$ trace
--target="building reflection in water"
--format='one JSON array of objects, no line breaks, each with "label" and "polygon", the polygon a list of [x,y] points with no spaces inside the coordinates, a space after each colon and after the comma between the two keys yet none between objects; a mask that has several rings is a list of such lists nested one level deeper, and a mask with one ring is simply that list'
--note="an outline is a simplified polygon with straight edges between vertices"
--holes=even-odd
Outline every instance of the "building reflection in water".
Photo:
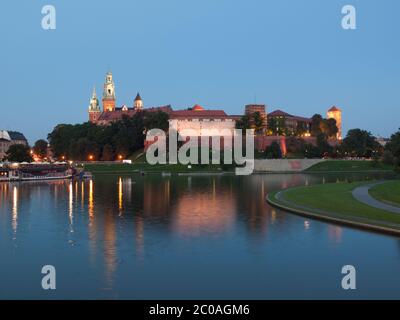
[{"label": "building reflection in water", "polygon": [[[116,244],[117,240],[116,223],[118,213],[122,211],[123,207],[123,191],[121,179],[117,179],[117,194],[118,200],[117,204],[107,188],[115,186],[115,181],[112,185],[108,183],[106,189],[102,191],[101,187],[95,189],[95,182],[91,179],[88,183],[87,207],[88,215],[88,231],[90,258],[91,264],[96,264],[96,255],[99,248],[104,260],[104,267],[105,283],[108,289],[113,286],[113,277],[115,273],[117,265],[117,251]],[[95,196],[96,189],[100,194]],[[96,203],[97,199],[99,199],[100,203]],[[84,188],[82,188],[82,193],[84,192]],[[100,233],[102,230],[102,238]]]},{"label": "building reflection in water", "polygon": [[16,239],[16,235],[18,223],[18,190],[17,186],[14,186],[13,189],[12,209],[12,227],[14,235],[14,239]]},{"label": "building reflection in water", "polygon": [[112,287],[113,283],[113,276],[116,270],[117,260],[116,238],[116,234],[115,219],[113,215],[113,208],[107,208],[104,214],[104,249],[105,271],[106,281],[108,286]]},{"label": "building reflection in water", "polygon": [[188,189],[192,191],[183,193],[176,200],[176,204],[173,210],[175,215],[173,223],[173,230],[184,236],[198,236],[204,233],[219,233],[230,228],[234,224],[236,213],[236,202],[231,192],[225,190],[221,190],[217,187],[215,177],[211,182],[211,192],[204,190],[193,191],[191,178],[189,176],[188,181]]},{"label": "building reflection in water", "polygon": [[135,230],[135,248],[136,256],[141,260],[143,260],[144,254],[144,224],[143,217],[137,216],[134,218]]},{"label": "building reflection in water", "polygon": [[73,203],[74,205],[73,196],[73,186],[72,182],[70,182],[68,188],[69,197],[68,202],[68,211],[69,219],[70,231],[72,234],[73,230]]},{"label": "building reflection in water", "polygon": [[143,186],[143,213],[144,217],[152,217],[152,219],[156,219],[160,222],[167,217],[170,211],[170,179],[164,179],[160,182],[159,180],[156,184],[153,180],[148,180],[144,181]]},{"label": "building reflection in water", "polygon": [[81,210],[85,209],[84,208],[85,200],[85,183],[82,179],[81,186]]},{"label": "building reflection in water", "polygon": [[276,220],[277,216],[277,213],[275,209],[273,207],[271,210],[271,221],[272,225]]},{"label": "building reflection in water", "polygon": [[7,204],[8,190],[9,185],[8,183],[0,182],[0,191],[1,189],[0,196],[0,207],[1,209],[5,208],[6,204]]},{"label": "building reflection in water", "polygon": [[335,243],[338,244],[342,242],[342,236],[343,228],[339,226],[331,225],[328,226],[328,231],[329,239]]},{"label": "building reflection in water", "polygon": [[[89,242],[90,260],[93,265],[96,261],[96,253],[97,249],[96,244],[97,240],[96,231],[95,219],[94,208],[94,193],[93,181],[92,178],[89,182],[88,201],[88,234]],[[83,183],[82,186],[82,197],[84,200],[84,187],[85,183]]]},{"label": "building reflection in water", "polygon": [[79,190],[78,190],[79,188],[78,181],[75,181],[75,198],[74,203],[77,204],[78,202]]},{"label": "building reflection in water", "polygon": [[123,210],[123,188],[122,179],[123,178],[119,177],[118,184],[118,204],[119,214],[121,217]]},{"label": "building reflection in water", "polygon": [[93,186],[93,182],[92,178],[89,182],[89,187],[88,204],[88,208],[89,222],[94,216],[94,203]]}]

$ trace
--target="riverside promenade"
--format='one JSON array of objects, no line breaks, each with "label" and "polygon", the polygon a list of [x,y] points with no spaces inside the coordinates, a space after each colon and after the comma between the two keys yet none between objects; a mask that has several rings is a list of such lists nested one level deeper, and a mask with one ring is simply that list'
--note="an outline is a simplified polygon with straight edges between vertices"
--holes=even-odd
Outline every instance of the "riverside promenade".
[{"label": "riverside promenade", "polygon": [[381,181],[373,183],[367,185],[363,185],[358,187],[353,190],[352,194],[354,198],[358,201],[375,208],[391,212],[400,214],[400,207],[393,206],[380,201],[374,198],[369,194],[369,190],[374,187],[381,184],[385,183],[387,181]]}]

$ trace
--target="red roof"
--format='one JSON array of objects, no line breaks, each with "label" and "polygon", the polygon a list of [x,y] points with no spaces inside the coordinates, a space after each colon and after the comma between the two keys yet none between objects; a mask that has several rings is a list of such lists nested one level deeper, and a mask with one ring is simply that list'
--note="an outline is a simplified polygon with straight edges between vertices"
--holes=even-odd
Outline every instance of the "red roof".
[{"label": "red roof", "polygon": [[334,106],[327,111],[329,112],[333,112],[342,111],[340,109],[335,106]]},{"label": "red roof", "polygon": [[298,116],[292,115],[287,113],[283,111],[278,109],[268,114],[268,117],[275,117],[282,116],[288,118],[292,118],[298,121],[307,122],[311,122],[311,119],[309,118]]},{"label": "red roof", "polygon": [[222,110],[203,110],[205,109],[199,110],[199,108],[196,112],[196,110],[184,110],[172,111],[170,115],[170,117],[176,119],[181,118],[185,118],[189,119],[194,118],[209,118],[216,119],[214,118],[222,119],[229,118],[229,116]]},{"label": "red roof", "polygon": [[278,116],[293,117],[293,116],[283,111],[278,109],[279,110],[276,110],[272,112],[268,113],[268,116],[274,117]]},{"label": "red roof", "polygon": [[[129,108],[129,109],[125,111],[120,108],[118,108],[114,111],[110,111],[102,112],[98,120],[101,121],[117,121],[122,119],[124,115],[131,117],[137,112],[141,112],[135,109]],[[168,106],[153,107],[144,109],[143,111],[150,112],[156,112],[161,111],[169,114],[173,111],[170,105],[166,105]]]}]

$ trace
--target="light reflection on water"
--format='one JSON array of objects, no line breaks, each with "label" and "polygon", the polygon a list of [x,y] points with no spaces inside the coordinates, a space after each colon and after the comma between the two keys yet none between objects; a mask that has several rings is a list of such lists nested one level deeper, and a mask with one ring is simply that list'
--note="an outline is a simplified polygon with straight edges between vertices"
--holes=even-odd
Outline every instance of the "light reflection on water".
[{"label": "light reflection on water", "polygon": [[[345,298],[346,294],[337,287],[340,282],[340,265],[355,261],[364,267],[360,273],[369,279],[371,271],[386,274],[400,268],[399,242],[396,238],[355,230],[300,217],[271,207],[264,200],[269,192],[294,186],[369,178],[363,175],[350,176],[289,174],[285,175],[255,175],[248,177],[222,176],[193,177],[129,176],[98,176],[89,181],[64,181],[0,184],[0,251],[2,263],[0,267],[0,298],[250,298]],[[372,281],[352,297],[400,297],[400,279],[388,280],[382,284]],[[47,263],[57,267],[58,289],[51,294],[40,289],[40,268]],[[378,256],[383,263],[376,264]]]}]

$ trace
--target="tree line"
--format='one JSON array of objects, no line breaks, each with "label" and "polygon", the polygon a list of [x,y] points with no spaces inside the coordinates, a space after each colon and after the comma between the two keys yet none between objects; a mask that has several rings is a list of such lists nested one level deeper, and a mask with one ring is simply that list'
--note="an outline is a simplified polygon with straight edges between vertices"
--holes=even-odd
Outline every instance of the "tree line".
[{"label": "tree line", "polygon": [[[300,137],[288,137],[286,140],[286,150],[288,154],[299,157],[314,158],[328,157],[333,158],[371,158],[377,160],[381,160],[385,163],[400,167],[400,130],[392,135],[385,146],[381,145],[373,135],[368,131],[360,129],[350,129],[341,143],[336,146],[331,146],[327,141],[323,134],[318,134],[315,145],[310,144]],[[273,142],[265,151],[265,157],[270,159],[275,158],[282,158],[283,154],[279,142]]]},{"label": "tree line", "polygon": [[155,112],[141,111],[131,117],[127,116],[123,117],[122,120],[114,122],[107,126],[101,126],[89,122],[74,125],[66,124],[57,125],[54,129],[48,136],[48,140],[51,146],[54,157],[61,159],[110,161],[128,157],[136,151],[143,148],[145,139],[146,131],[155,128],[167,130],[169,125],[168,121],[169,117],[167,113],[160,111]]},{"label": "tree line", "polygon": [[[169,127],[169,115],[161,111],[155,112],[142,111],[137,113],[132,117],[127,116],[122,119],[107,126],[101,126],[88,122],[81,124],[58,124],[48,136],[48,142],[42,139],[37,141],[32,148],[34,155],[42,159],[47,159],[49,143],[54,157],[59,160],[90,160],[111,161],[126,158],[144,147],[145,136],[148,129],[158,128],[167,131]],[[382,146],[369,131],[358,129],[349,130],[342,142],[335,147],[328,143],[329,139],[337,134],[336,122],[332,119],[323,119],[319,114],[312,117],[310,132],[316,139],[316,144],[311,144],[301,137],[295,135],[286,137],[286,150],[288,155],[292,157],[319,158],[323,157],[338,158],[358,157],[363,158],[373,158],[400,168],[400,130],[392,135],[386,145]],[[11,145],[4,159],[11,162],[29,162],[33,161],[30,147],[22,145]],[[274,142],[264,151],[262,157],[271,159],[284,157],[279,143]],[[255,115],[246,117],[247,124],[242,121],[238,122],[237,127],[255,126],[256,130],[261,131],[262,118]]]}]

